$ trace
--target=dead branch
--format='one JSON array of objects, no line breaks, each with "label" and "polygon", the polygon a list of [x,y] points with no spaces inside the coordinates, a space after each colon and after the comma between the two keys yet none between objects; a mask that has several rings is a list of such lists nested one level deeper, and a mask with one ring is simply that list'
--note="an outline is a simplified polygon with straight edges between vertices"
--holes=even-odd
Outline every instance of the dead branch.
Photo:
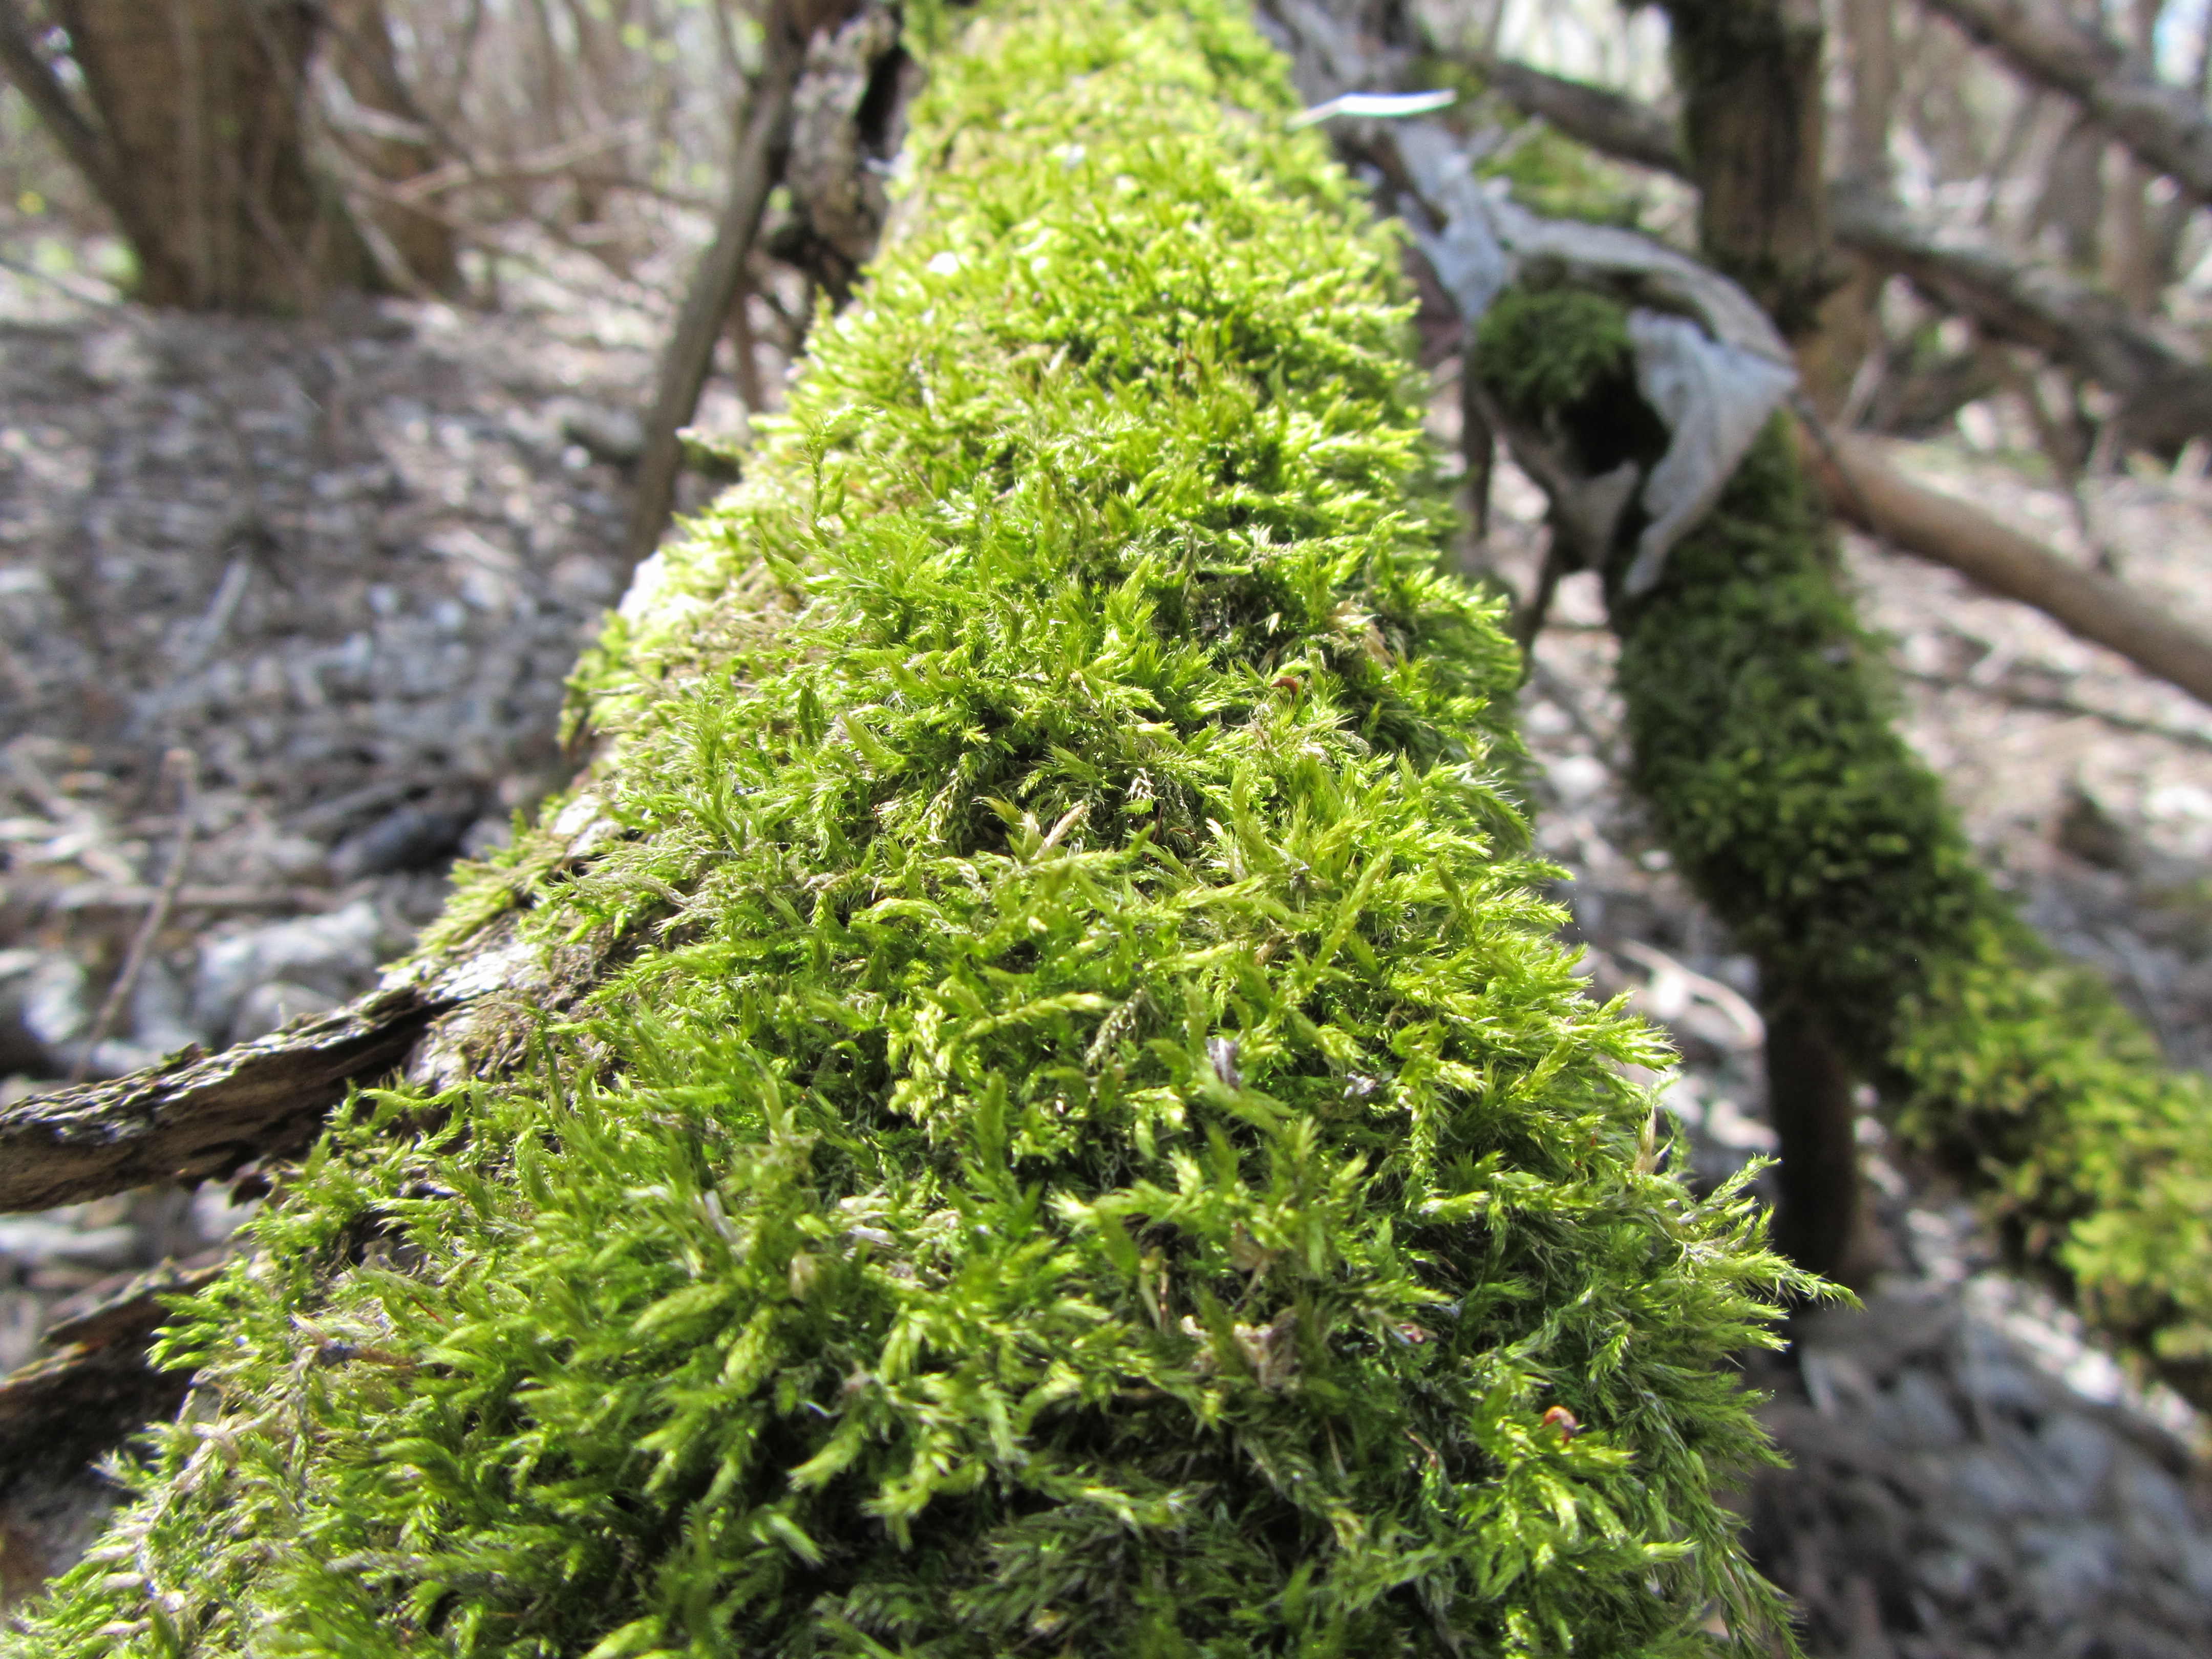
[{"label": "dead branch", "polygon": [[160,1067],[0,1107],[0,1211],[29,1211],[83,1200],[148,1183],[217,1176],[252,1158],[304,1147],[352,1081],[387,1072],[402,1060],[436,1016],[455,1005],[410,985],[373,994],[347,1006],[209,1058],[189,1048]]},{"label": "dead branch", "polygon": [[1622,93],[1554,75],[1510,59],[1488,58],[1475,64],[1489,88],[1524,114],[1540,118],[1570,137],[1613,157],[1678,177],[1688,178],[1688,165],[1674,122],[1661,112]]},{"label": "dead branch", "polygon": [[2021,0],[1924,0],[1924,3],[2031,81],[2066,94],[2146,165],[2166,174],[2199,201],[2212,202],[2212,118],[2191,92],[2160,82],[2151,64],[2097,27],[2039,13]]},{"label": "dead branch", "polygon": [[[1876,191],[1844,185],[1831,192],[1827,210],[1836,242],[1873,264],[1901,274],[1936,305],[1969,317],[1990,337],[2027,346],[2097,380],[2121,399],[2120,420],[2128,437],[2146,447],[2170,452],[2196,435],[2212,435],[2212,371],[2180,353],[2113,297],[2045,267],[2017,263],[1992,247],[1925,227]],[[1492,59],[1480,64],[1493,88],[1522,112],[1546,120],[1564,134],[1615,158],[1682,177],[1687,173],[1672,125],[1662,114],[1632,98],[1505,60]]]},{"label": "dead branch", "polygon": [[1987,335],[2038,349],[2054,362],[2080,369],[2119,397],[2121,423],[2130,439],[2151,448],[2172,451],[2194,436],[2212,434],[2212,370],[2190,360],[2130,313],[2119,300],[2046,268],[2015,263],[1993,249],[1917,225],[1903,210],[1869,192],[1841,187],[1830,197],[1831,225],[1838,242],[1878,265],[1898,271],[1936,305],[1970,316]]},{"label": "dead branch", "polygon": [[697,266],[661,365],[625,536],[625,556],[633,565],[652,553],[671,514],[683,452],[678,433],[692,418],[711,367],[714,350],[738,289],[771,189],[781,173],[791,127],[794,92],[804,52],[787,6],[772,7],[768,28],[769,52],[757,85],[713,240]]},{"label": "dead branch", "polygon": [[2212,706],[2212,640],[2174,619],[2167,608],[2112,580],[2076,566],[2047,546],[2002,524],[1972,505],[1917,483],[1886,459],[1878,441],[1857,434],[1830,433],[1819,441],[1801,433],[1800,453],[1826,493],[1832,511],[1900,550],[1956,571],[1987,591],[2032,605],[2076,635],[2118,653],[2142,670]]}]

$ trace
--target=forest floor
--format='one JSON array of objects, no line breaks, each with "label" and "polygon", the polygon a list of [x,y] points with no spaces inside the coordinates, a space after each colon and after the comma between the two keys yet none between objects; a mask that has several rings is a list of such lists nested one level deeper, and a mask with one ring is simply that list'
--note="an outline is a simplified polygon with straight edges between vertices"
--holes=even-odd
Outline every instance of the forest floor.
[{"label": "forest floor", "polygon": [[[361,991],[440,902],[446,864],[507,835],[509,816],[565,777],[555,727],[568,665],[626,577],[614,549],[662,315],[652,286],[601,276],[517,295],[495,316],[409,303],[295,326],[151,314],[0,276],[0,1099],[134,1068],[185,1043],[239,1041]],[[2140,1391],[2057,1306],[1998,1272],[1973,1213],[1921,1174],[1890,1161],[1869,1144],[1890,1268],[1862,1310],[1802,1319],[1789,1360],[1753,1365],[1794,1469],[1761,1477],[1744,1499],[1760,1560],[1803,1604],[1809,1648],[1835,1659],[2136,1659],[2212,1651],[2212,1489],[2203,1425],[2174,1397]],[[1947,574],[1854,542],[1847,555],[1868,622],[1892,640],[1906,731],[1945,779],[1993,869],[2061,948],[2103,966],[2182,1064],[2212,1061],[2212,713],[2017,607],[1976,596]],[[1559,890],[1600,993],[1627,992],[1680,1046],[1668,1096],[1707,1182],[1772,1147],[1760,1090],[1753,974],[1680,884],[1622,788],[1609,637],[1586,578],[1565,584],[1523,702],[1540,846],[1570,873]],[[35,1357],[40,1330],[123,1274],[218,1251],[241,1213],[216,1188],[140,1194],[0,1221],[0,1374]],[[1909,454],[1921,474],[2081,553],[2084,527],[2126,574],[2211,628],[2212,487],[2147,473],[2092,485],[2086,514],[1960,440]],[[1540,544],[1540,496],[1509,471],[1500,483],[1492,558],[1525,581]],[[121,981],[149,917],[151,949]],[[735,418],[726,393],[702,424]]]}]

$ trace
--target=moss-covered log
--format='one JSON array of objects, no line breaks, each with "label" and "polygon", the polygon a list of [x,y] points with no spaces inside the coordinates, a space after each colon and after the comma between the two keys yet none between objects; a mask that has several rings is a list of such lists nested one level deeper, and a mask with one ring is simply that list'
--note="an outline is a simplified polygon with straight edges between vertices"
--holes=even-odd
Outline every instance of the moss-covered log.
[{"label": "moss-covered log", "polygon": [[[1984,877],[1936,780],[1896,734],[1881,648],[1856,623],[1827,532],[1779,423],[1741,465],[1713,513],[1670,553],[1664,581],[1640,599],[1620,592],[1623,558],[1607,571],[1633,755],[1633,778],[1683,872],[1759,961],[1785,1039],[1831,1043],[1852,1074],[1881,1088],[1904,1139],[1992,1199],[2018,1255],[2070,1287],[2088,1316],[2200,1404],[2212,1405],[2212,1098],[2202,1077],[2166,1070],[2152,1040],[2091,972],[2058,963]],[[1484,321],[1478,355],[1487,380],[1516,416],[1571,445],[1593,475],[1631,457],[1650,465],[1664,442],[1655,416],[1623,417],[1640,407],[1622,308],[1599,295],[1510,291]],[[1808,1131],[1804,1101],[1779,1102],[1786,1169],[1793,1130],[1814,1157],[1851,1158],[1848,1109],[1840,1149]]]},{"label": "moss-covered log", "polygon": [[902,235],[833,320],[744,483],[648,571],[578,684],[604,753],[588,782],[459,890],[432,953],[504,927],[580,1000],[560,1019],[484,1001],[440,1052],[453,1081],[362,1096],[252,1230],[253,1255],[185,1310],[165,1352],[199,1379],[181,1420],[157,1432],[109,1537],[1,1649],[17,1655],[1193,1655],[1765,1652],[1771,1595],[1745,1565],[1712,1487],[1764,1447],[1724,1358],[1765,1334],[1788,1274],[1739,1196],[1695,1203],[1669,1175],[1623,1061],[1658,1058],[1649,1030],[1584,997],[1504,784],[1515,659],[1489,609],[1437,572],[1446,486],[1424,441],[1395,246],[1311,135],[1289,135],[1281,66],[1224,3],[1001,4],[932,57]]}]

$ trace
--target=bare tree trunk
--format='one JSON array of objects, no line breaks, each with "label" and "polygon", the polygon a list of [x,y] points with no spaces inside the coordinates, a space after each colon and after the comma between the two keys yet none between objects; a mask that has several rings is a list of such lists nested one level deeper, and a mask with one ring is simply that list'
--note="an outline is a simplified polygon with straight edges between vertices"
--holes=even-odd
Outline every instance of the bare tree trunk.
[{"label": "bare tree trunk", "polygon": [[1837,283],[1829,253],[1821,163],[1824,112],[1821,68],[1822,29],[1817,0],[1669,0],[1674,70],[1684,98],[1683,131],[1693,181],[1699,191],[1698,236],[1705,256],[1759,300],[1788,337],[1802,340],[1814,328],[1820,303]]},{"label": "bare tree trunk", "polygon": [[[1893,179],[1888,144],[1899,87],[1894,0],[1844,0],[1840,10],[1850,78],[1845,173],[1854,188],[1887,198]],[[1824,412],[1832,415],[1844,409],[1881,343],[1877,307],[1888,272],[1869,261],[1852,258],[1847,280],[1822,304],[1817,350],[1806,353],[1808,368],[1820,371],[1808,390]]]},{"label": "bare tree trunk", "polygon": [[304,112],[307,69],[316,36],[315,12],[294,0],[52,0],[52,16],[64,28],[88,99],[81,101],[32,45],[29,27],[14,0],[0,0],[0,65],[23,91],[109,206],[137,258],[137,297],[155,305],[251,312],[307,310],[333,288],[374,285],[375,272],[364,242],[309,157]]},{"label": "bare tree trunk", "polygon": [[1894,0],[1844,0],[1841,10],[1850,78],[1847,171],[1851,177],[1887,191],[1893,174],[1889,155],[1890,129],[1899,88]]}]

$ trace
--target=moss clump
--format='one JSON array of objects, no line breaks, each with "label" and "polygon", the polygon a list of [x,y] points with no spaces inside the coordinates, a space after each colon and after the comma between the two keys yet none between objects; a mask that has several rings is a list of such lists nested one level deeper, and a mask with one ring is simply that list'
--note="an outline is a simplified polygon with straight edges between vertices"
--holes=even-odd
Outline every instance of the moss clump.
[{"label": "moss clump", "polygon": [[1532,289],[1517,285],[1500,294],[1483,319],[1478,345],[1482,377],[1510,416],[1548,429],[1555,435],[1577,428],[1591,399],[1626,390],[1632,395],[1634,386],[1626,313],[1617,302],[1600,295],[1570,288]]},{"label": "moss clump", "polygon": [[1392,246],[1314,138],[1285,137],[1283,71],[1230,4],[1008,4],[939,57],[918,127],[918,228],[880,260],[850,312],[822,323],[804,381],[744,483],[665,560],[580,682],[590,719],[617,739],[590,790],[622,831],[574,868],[548,830],[456,896],[453,933],[510,904],[543,947],[583,940],[610,964],[583,1014],[538,1033],[533,1066],[446,1091],[362,1098],[255,1228],[258,1256],[188,1309],[167,1352],[202,1373],[197,1407],[153,1441],[137,1504],[9,1648],[17,1654],[1198,1656],[1762,1652],[1772,1595],[1746,1566],[1711,1486],[1765,1449],[1724,1358],[1765,1334],[1787,1273],[1737,1195],[1695,1204],[1668,1174],[1623,1062],[1658,1058],[1646,1028],[1585,998],[1494,773],[1516,664],[1489,609],[1437,573],[1443,485],[1424,441]]},{"label": "moss clump", "polygon": [[[1640,600],[1612,594],[1638,787],[1684,872],[1767,973],[1820,1008],[1861,1075],[1880,1085],[1904,1137],[1993,1198],[2016,1247],[2072,1286],[2086,1312],[2201,1403],[2212,1403],[2212,1107],[2203,1079],[2166,1069],[2151,1039],[2092,974],[2058,963],[1984,877],[1936,779],[1896,735],[1878,647],[1857,624],[1784,427],[1778,422],[1741,465],[1713,512],[1670,553],[1665,580]],[[1484,331],[1479,361],[1500,389],[1542,383],[1558,410],[1576,410],[1630,374],[1620,316],[1592,330],[1590,295],[1524,295]],[[1606,362],[1590,340],[1620,353]]]}]

